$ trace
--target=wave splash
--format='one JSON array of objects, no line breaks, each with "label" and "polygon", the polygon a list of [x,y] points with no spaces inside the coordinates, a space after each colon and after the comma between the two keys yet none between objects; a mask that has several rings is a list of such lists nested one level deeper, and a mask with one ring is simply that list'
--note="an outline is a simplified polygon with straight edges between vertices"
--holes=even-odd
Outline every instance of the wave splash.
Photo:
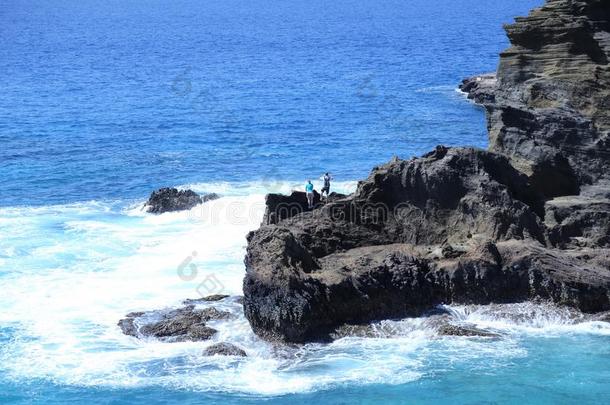
[{"label": "wave splash", "polygon": [[[309,344],[296,347],[275,345],[261,340],[253,334],[241,311],[241,305],[234,299],[208,304],[235,314],[233,320],[210,323],[219,332],[208,342],[163,343],[153,340],[138,340],[122,334],[116,323],[128,312],[178,306],[185,299],[213,293],[241,295],[246,233],[260,224],[265,193],[270,191],[266,183],[216,183],[187,185],[197,191],[220,193],[222,198],[204,204],[215,216],[202,221],[197,206],[192,211],[151,215],[141,211],[143,201],[96,202],[44,207],[9,207],[0,211],[0,306],[5,309],[0,314],[0,372],[15,380],[41,378],[68,385],[126,387],[159,385],[191,390],[236,392],[267,395],[314,391],[344,384],[401,384],[423,378],[430,372],[430,366],[450,358],[452,362],[468,364],[486,357],[500,363],[528,355],[522,340],[580,334],[610,335],[610,325],[567,309],[533,303],[480,306],[445,306],[441,308],[453,324],[473,326],[499,334],[499,338],[442,336],[430,317],[382,321],[343,335],[330,344]],[[231,342],[245,349],[248,358],[206,357],[201,354],[207,346],[219,342]],[[195,266],[196,276],[187,280],[179,274],[180,266]],[[336,183],[336,190],[344,192],[354,191],[355,182]],[[299,186],[285,181],[272,191],[288,192]],[[235,215],[236,206],[241,206],[247,215]],[[212,286],[202,282],[212,276],[216,283]]]}]

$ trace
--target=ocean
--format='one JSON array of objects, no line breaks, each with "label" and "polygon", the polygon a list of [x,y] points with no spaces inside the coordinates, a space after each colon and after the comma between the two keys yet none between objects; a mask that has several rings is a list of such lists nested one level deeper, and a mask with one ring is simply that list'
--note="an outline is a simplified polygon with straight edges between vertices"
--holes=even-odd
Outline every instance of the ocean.
[{"label": "ocean", "polygon": [[[214,293],[240,295],[244,271],[245,235],[261,223],[265,193],[298,190],[311,178],[319,189],[321,173],[332,172],[334,191],[351,192],[373,167],[394,157],[418,156],[439,144],[487,147],[484,112],[455,89],[463,77],[495,70],[499,53],[509,45],[501,26],[542,1],[459,0],[299,1],[294,0],[120,1],[7,1],[0,4],[0,185],[0,402],[20,404],[249,403],[589,403],[610,403],[610,323],[587,321],[565,309],[529,302],[492,308],[481,306],[448,306],[456,319],[499,332],[501,338],[439,337],[422,318],[383,321],[375,325],[375,337],[345,337],[331,343],[281,347],[256,338],[234,299],[218,304],[235,315],[231,321],[212,325],[220,330],[211,342],[163,343],[124,336],[116,324],[127,312],[179,306],[182,300]],[[220,194],[221,198],[187,211],[152,216],[141,207],[153,190],[167,185]],[[203,348],[220,340],[244,347],[248,358],[202,357]],[[179,277],[184,265],[194,270],[194,277]]]}]

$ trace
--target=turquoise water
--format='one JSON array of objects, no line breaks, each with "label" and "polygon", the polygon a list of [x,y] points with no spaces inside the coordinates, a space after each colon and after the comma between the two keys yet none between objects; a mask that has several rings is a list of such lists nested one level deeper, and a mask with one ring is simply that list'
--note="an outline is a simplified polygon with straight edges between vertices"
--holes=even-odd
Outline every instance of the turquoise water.
[{"label": "turquoise water", "polygon": [[[51,2],[17,1],[0,4],[0,70],[3,80],[0,109],[0,402],[6,403],[314,403],[610,403],[610,324],[591,321],[552,306],[523,304],[499,308],[451,307],[456,322],[468,322],[500,332],[499,339],[441,337],[421,319],[386,321],[375,326],[376,337],[340,339],[328,345],[311,344],[300,347],[276,347],[255,337],[235,302],[219,304],[236,318],[214,326],[220,331],[211,342],[169,344],[123,336],[116,324],[126,312],[176,306],[184,299],[210,293],[241,294],[245,234],[261,222],[265,193],[302,188],[304,181],[329,170],[336,176],[335,190],[348,192],[376,165],[396,156],[419,155],[438,144],[486,146],[484,114],[454,89],[463,76],[495,70],[498,53],[508,45],[500,25],[538,5],[539,1],[309,1],[252,1],[100,2],[67,0]],[[223,197],[187,212],[150,216],[141,210],[148,193],[160,186],[188,186],[199,192],[217,192]],[[245,359],[203,357],[203,348],[217,341],[231,341],[248,351]],[[196,278],[185,282],[176,271],[186,263],[196,265]]]}]

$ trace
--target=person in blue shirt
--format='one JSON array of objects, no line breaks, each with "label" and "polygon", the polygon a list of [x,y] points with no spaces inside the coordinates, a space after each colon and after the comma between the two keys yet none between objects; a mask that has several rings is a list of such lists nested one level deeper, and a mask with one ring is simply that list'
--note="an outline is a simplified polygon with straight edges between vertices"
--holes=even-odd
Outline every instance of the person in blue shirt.
[{"label": "person in blue shirt", "polygon": [[308,206],[309,209],[312,209],[314,205],[314,187],[311,181],[312,180],[308,180],[305,187],[306,194],[307,198]]}]

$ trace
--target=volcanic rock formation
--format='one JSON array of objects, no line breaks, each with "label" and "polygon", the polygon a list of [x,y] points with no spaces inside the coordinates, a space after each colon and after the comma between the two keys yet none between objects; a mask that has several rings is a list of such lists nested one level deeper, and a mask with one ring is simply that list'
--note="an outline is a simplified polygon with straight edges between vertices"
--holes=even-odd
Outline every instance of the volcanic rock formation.
[{"label": "volcanic rock formation", "polygon": [[158,214],[175,211],[186,210],[190,209],[202,203],[219,198],[219,196],[214,193],[204,194],[203,197],[191,190],[179,190],[175,188],[162,188],[153,192],[146,204],[147,212]]},{"label": "volcanic rock formation", "polygon": [[219,310],[213,307],[201,309],[196,308],[195,305],[187,305],[184,307],[176,309],[142,312],[134,312],[127,314],[125,318],[120,320],[118,324],[124,334],[140,338],[156,338],[162,341],[169,342],[196,341],[206,340],[212,337],[217,331],[212,328],[207,326],[206,322],[213,320],[227,319],[232,315],[228,312]]},{"label": "volcanic rock formation", "polygon": [[501,55],[497,74],[468,79],[460,87],[487,110],[490,150],[439,147],[422,157],[409,160],[396,159],[373,170],[368,179],[359,183],[355,194],[333,200],[311,211],[286,209],[291,197],[268,195],[266,219],[260,229],[249,233],[244,284],[244,312],[255,332],[266,339],[295,342],[329,338],[337,328],[382,319],[418,315],[441,303],[499,303],[543,299],[591,313],[610,310],[610,170],[609,109],[610,2],[600,1],[548,0],[545,6],[506,27],[512,46]]}]

